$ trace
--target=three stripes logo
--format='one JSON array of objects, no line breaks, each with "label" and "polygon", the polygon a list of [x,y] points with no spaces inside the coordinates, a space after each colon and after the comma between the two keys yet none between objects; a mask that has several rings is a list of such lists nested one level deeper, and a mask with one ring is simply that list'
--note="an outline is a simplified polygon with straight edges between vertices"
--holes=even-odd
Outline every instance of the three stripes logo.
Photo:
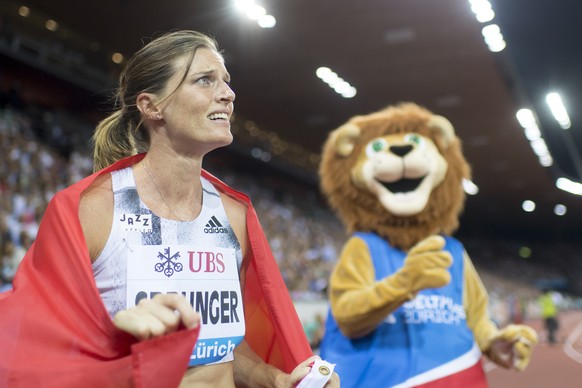
[{"label": "three stripes logo", "polygon": [[206,224],[204,229],[204,233],[228,233],[228,232],[227,228],[223,227],[223,226],[215,216],[212,216]]}]

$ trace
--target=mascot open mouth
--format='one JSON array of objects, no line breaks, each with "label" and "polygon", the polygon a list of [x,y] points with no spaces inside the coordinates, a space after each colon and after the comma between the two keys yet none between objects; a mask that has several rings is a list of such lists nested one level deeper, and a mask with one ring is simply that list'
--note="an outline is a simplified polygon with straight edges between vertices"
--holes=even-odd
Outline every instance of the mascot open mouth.
[{"label": "mascot open mouth", "polygon": [[386,189],[393,193],[399,193],[415,191],[420,185],[424,178],[412,179],[403,179],[393,182],[380,182]]}]

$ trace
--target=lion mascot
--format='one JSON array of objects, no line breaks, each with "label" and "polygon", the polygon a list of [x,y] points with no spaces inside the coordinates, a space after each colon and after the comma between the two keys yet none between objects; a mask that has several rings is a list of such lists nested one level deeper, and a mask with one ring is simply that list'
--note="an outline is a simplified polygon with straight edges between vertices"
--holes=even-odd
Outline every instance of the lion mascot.
[{"label": "lion mascot", "polygon": [[500,330],[488,316],[488,295],[463,245],[450,235],[456,230],[465,199],[461,181],[470,178],[470,168],[462,153],[461,145],[449,120],[413,103],[401,103],[368,115],[356,116],[330,134],[324,145],[320,170],[321,188],[331,207],[341,220],[350,236],[330,277],[329,288],[330,311],[320,351],[322,358],[335,364],[343,387],[487,387],[481,360],[483,354],[502,367],[524,370],[529,360],[538,335],[532,328],[522,325],[510,325]]}]

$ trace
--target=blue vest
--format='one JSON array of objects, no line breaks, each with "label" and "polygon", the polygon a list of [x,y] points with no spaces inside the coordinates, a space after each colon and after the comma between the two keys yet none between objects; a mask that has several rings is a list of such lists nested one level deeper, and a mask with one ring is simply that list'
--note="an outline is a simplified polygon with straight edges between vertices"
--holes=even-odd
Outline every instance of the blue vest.
[{"label": "blue vest", "polygon": [[[449,269],[452,281],[444,288],[420,290],[416,298],[404,304],[391,314],[369,335],[355,339],[350,339],[341,333],[330,310],[326,324],[326,329],[320,350],[323,359],[336,364],[336,371],[340,377],[343,387],[391,387],[403,383],[413,377],[456,359],[470,351],[474,345],[474,337],[466,322],[465,312],[463,306],[463,286],[464,282],[463,247],[459,241],[447,236],[445,249],[452,254],[453,264]],[[391,275],[403,266],[406,253],[389,245],[387,241],[372,233],[355,233],[356,237],[363,239],[368,245],[375,270],[377,281]]]}]

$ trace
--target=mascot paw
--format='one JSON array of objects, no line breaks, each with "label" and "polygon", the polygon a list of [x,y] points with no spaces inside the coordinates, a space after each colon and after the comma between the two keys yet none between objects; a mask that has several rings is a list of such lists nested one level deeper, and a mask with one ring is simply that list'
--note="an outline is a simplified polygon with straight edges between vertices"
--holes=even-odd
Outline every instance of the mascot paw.
[{"label": "mascot paw", "polygon": [[517,370],[522,371],[526,368],[530,360],[534,347],[538,342],[537,332],[530,327],[525,325],[510,325],[498,332],[493,341],[489,354],[490,358],[497,364],[506,368],[513,368]]},{"label": "mascot paw", "polygon": [[448,269],[452,263],[452,257],[449,252],[443,251],[445,241],[443,237],[439,236],[430,236],[421,241],[410,250],[405,260],[404,267],[398,272],[402,280],[412,293],[428,288],[437,288],[447,285],[451,279]]}]

